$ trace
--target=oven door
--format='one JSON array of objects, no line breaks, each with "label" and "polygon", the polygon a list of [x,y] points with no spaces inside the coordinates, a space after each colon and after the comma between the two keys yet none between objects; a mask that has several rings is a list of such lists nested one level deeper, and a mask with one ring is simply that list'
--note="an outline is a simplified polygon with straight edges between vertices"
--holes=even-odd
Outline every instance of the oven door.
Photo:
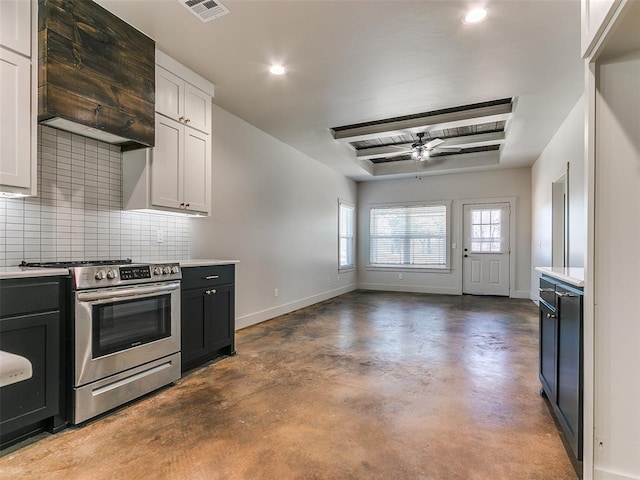
[{"label": "oven door", "polygon": [[75,362],[74,386],[78,387],[180,351],[180,282],[168,282],[135,286],[97,289],[75,292]]}]

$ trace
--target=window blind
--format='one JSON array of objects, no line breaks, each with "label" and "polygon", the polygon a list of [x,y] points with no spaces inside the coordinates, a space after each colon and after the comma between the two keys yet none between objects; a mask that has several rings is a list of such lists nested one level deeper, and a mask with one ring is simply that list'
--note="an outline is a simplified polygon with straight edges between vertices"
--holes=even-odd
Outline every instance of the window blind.
[{"label": "window blind", "polygon": [[426,206],[411,206],[370,208],[370,265],[412,265],[433,268],[447,268],[447,205],[428,205]]}]

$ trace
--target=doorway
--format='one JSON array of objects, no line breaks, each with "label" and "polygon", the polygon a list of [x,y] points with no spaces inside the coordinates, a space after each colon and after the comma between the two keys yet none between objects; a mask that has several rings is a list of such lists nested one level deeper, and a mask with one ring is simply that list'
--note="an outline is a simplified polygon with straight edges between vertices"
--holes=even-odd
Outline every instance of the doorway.
[{"label": "doorway", "polygon": [[463,294],[509,296],[510,292],[510,224],[511,208],[510,203],[488,203],[484,204],[464,204],[463,209],[463,257],[462,261],[463,279]]}]

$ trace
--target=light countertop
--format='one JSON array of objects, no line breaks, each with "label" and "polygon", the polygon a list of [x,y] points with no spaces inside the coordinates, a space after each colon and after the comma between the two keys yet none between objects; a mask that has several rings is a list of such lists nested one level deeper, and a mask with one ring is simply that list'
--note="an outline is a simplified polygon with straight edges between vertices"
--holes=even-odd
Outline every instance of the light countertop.
[{"label": "light countertop", "polygon": [[50,276],[65,276],[69,275],[69,270],[65,268],[52,268],[22,267],[17,266],[13,267],[0,267],[0,279],[23,278],[43,277]]},{"label": "light countertop", "polygon": [[202,266],[227,265],[232,264],[238,264],[240,260],[231,260],[209,259],[192,259],[188,260],[180,260],[178,261],[181,267],[184,268]]},{"label": "light countertop", "polygon": [[577,287],[584,287],[584,268],[572,267],[536,267],[535,270],[558,280],[560,280]]}]

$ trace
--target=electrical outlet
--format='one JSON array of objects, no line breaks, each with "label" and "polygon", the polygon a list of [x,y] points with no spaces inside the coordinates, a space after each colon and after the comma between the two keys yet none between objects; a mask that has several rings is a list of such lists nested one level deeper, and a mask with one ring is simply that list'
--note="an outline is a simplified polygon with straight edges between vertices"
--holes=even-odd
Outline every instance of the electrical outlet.
[{"label": "electrical outlet", "polygon": [[276,299],[279,295],[279,291],[278,288],[275,288],[274,291],[274,296]]},{"label": "electrical outlet", "polygon": [[403,274],[401,273],[399,273],[398,277],[401,281],[403,278]]},{"label": "electrical outlet", "polygon": [[163,243],[165,238],[165,232],[162,230],[157,230],[156,242],[159,243]]}]

